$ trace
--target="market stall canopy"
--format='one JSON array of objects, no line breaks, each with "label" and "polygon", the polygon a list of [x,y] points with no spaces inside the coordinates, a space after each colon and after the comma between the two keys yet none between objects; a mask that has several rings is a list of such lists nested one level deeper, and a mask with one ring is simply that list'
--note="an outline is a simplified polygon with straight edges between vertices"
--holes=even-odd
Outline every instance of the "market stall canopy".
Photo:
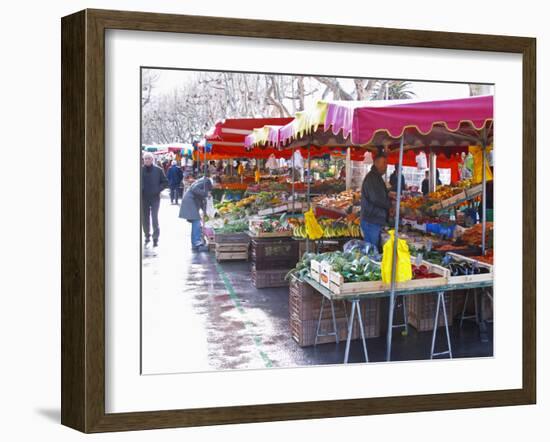
[{"label": "market stall canopy", "polygon": [[[296,114],[294,119],[279,128],[267,128],[267,138],[250,136],[245,141],[246,147],[255,147],[268,145],[280,148],[311,145],[336,146],[354,146],[375,149],[381,147],[398,148],[401,135],[407,148],[431,147],[463,147],[484,142],[491,145],[493,133],[493,96],[478,96],[465,98],[434,101],[404,100],[350,101],[319,101],[312,107]],[[258,127],[258,133],[265,133],[262,129]]]},{"label": "market stall canopy", "polygon": [[[202,153],[206,146],[207,159],[246,158],[268,158],[271,153],[276,153],[274,148],[267,152],[251,152],[245,148],[244,141],[246,136],[252,133],[255,128],[259,128],[268,127],[272,125],[283,125],[291,121],[291,118],[235,118],[233,119],[225,119],[216,123],[208,132],[203,140],[199,143]],[[282,153],[278,151],[280,158]]]},{"label": "market stall canopy", "polygon": [[188,154],[186,155],[191,155],[193,151],[193,147],[190,143],[186,143],[172,142],[174,143],[156,144],[148,145],[144,147],[144,150],[151,152],[164,152],[162,153],[171,152],[178,153],[183,155]]},{"label": "market stall canopy", "polygon": [[[274,133],[274,129],[282,127],[293,119],[291,118],[240,118],[238,119],[226,119],[217,123],[206,135],[204,139],[199,144],[201,155],[201,160],[206,147],[206,161],[210,160],[234,158],[253,158],[266,159],[272,154],[277,158],[289,159],[293,153],[289,150],[284,150],[273,147],[268,147],[264,149],[248,149],[245,145],[245,138],[252,135],[257,139],[268,141],[270,134]],[[333,150],[323,146],[318,149],[312,150],[311,155],[317,157],[331,153]],[[307,149],[302,149],[302,155],[307,157]]]}]

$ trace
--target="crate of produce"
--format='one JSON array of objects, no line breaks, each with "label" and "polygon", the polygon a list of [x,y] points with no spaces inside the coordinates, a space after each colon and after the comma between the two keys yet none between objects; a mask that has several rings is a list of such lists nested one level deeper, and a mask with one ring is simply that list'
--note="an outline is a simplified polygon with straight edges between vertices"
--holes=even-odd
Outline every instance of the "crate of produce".
[{"label": "crate of produce", "polygon": [[253,238],[277,238],[292,237],[293,232],[291,226],[278,219],[268,218],[260,216],[249,217],[248,224],[249,236]]},{"label": "crate of produce", "polygon": [[442,209],[456,205],[457,203],[461,201],[466,200],[466,193],[463,189],[461,191],[450,197],[441,201],[440,203]]},{"label": "crate of produce", "polygon": [[[297,314],[292,314],[290,318],[290,327],[292,337],[300,347],[312,346],[315,342],[315,336],[317,332],[318,318],[308,319],[300,319]],[[381,333],[380,320],[380,299],[372,299],[370,300],[365,300],[360,303],[366,338],[370,338],[379,337]],[[346,317],[336,317],[336,325],[340,342],[346,341],[348,330],[348,322]],[[334,331],[332,317],[330,315],[321,319],[319,334],[325,334]],[[358,320],[356,314],[353,326],[351,339],[358,339],[361,337]],[[336,342],[335,335],[329,336],[320,336],[317,340],[318,344],[332,343]],[[348,316],[351,307],[348,304]]]},{"label": "crate of produce", "polygon": [[482,184],[479,184],[466,189],[465,191],[467,199],[468,198],[469,199],[473,198],[482,194]]},{"label": "crate of produce", "polygon": [[[421,294],[409,295],[405,297],[406,299],[408,319],[408,323],[418,331],[428,331],[433,330],[435,311],[437,304],[437,299],[438,295],[435,293],[427,293],[425,294]],[[452,294],[446,293],[444,296],[448,322],[449,326],[451,326],[453,321],[454,315],[452,298]],[[444,317],[442,308],[440,307],[438,322],[438,327],[444,326]]]},{"label": "crate of produce", "polygon": [[295,266],[298,261],[298,244],[291,238],[286,239],[274,238],[267,239],[253,238],[251,242],[251,258],[254,263],[257,270],[284,268],[289,269]]},{"label": "crate of produce", "polygon": [[293,233],[292,230],[284,230],[286,231],[270,232],[250,232],[250,237],[253,238],[284,238],[288,238],[292,237]]},{"label": "crate of produce", "polygon": [[268,288],[285,287],[289,285],[289,281],[285,278],[290,269],[279,269],[261,270],[257,270],[253,264],[251,272],[253,284],[257,289],[264,288]]},{"label": "crate of produce", "polygon": [[455,276],[449,276],[449,284],[460,284],[476,282],[481,282],[492,281],[494,277],[492,265],[475,259],[473,258],[457,254],[450,251],[447,255],[452,257],[452,262],[457,263],[464,262],[468,266],[477,266],[481,273]]},{"label": "crate of produce", "polygon": [[[345,295],[357,293],[368,293],[379,292],[389,290],[390,285],[380,281],[345,282],[344,276],[337,272],[332,271],[328,263],[311,260],[310,274],[313,279],[337,295]],[[411,256],[411,261],[413,264],[426,267],[426,273],[436,274],[440,276],[435,277],[414,279],[408,281],[396,283],[396,289],[406,289],[422,287],[429,287],[442,286],[447,284],[449,277],[449,270],[441,266],[424,261],[418,262],[415,257]]]},{"label": "crate of produce", "polygon": [[249,243],[248,242],[244,243],[216,243],[215,254],[217,261],[238,260],[248,260],[249,254]]}]

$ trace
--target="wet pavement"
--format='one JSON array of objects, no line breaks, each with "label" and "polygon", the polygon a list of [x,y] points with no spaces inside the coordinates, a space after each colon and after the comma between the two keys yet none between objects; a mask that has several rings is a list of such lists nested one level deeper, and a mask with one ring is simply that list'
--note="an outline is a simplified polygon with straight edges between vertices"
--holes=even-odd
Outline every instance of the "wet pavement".
[{"label": "wet pavement", "polygon": [[[153,254],[145,249],[142,264],[142,374],[150,374],[275,367],[292,367],[308,365],[341,364],[344,358],[345,342],[300,348],[292,338],[289,326],[288,287],[256,289],[251,280],[250,263],[243,261],[217,263],[213,253],[191,251],[189,223],[178,218],[179,206],[172,205],[166,196],[161,200],[160,219],[161,232],[158,250]],[[478,357],[493,356],[492,329],[489,323],[489,343],[480,343],[477,326],[471,322],[465,322],[461,330],[456,323],[451,329],[451,340],[454,357]],[[417,332],[410,326],[408,336],[402,336],[398,331],[394,332],[392,361],[429,359],[432,332]],[[386,344],[384,335],[379,338],[372,338],[367,341],[370,361],[376,362],[385,360]],[[350,362],[364,362],[360,339],[351,342]],[[444,332],[441,328],[438,333],[438,344],[444,345]]]}]

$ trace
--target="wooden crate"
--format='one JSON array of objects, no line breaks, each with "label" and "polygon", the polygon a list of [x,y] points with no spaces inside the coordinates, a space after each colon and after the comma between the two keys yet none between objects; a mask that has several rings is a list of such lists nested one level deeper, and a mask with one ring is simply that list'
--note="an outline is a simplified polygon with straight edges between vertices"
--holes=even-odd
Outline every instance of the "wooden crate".
[{"label": "wooden crate", "polygon": [[482,194],[482,184],[477,184],[479,185],[475,185],[465,190],[467,198],[472,198],[474,197]]},{"label": "wooden crate", "polygon": [[214,232],[214,240],[216,244],[234,243],[238,243],[240,244],[245,243],[249,243],[250,239],[247,232],[234,233],[218,233]]},{"label": "wooden crate", "polygon": [[[314,345],[318,322],[318,318],[310,319],[301,319],[296,315],[291,315],[290,320],[290,326],[292,338],[296,341],[299,346],[304,347]],[[370,338],[379,337],[381,333],[380,320],[380,298],[361,301],[361,310],[365,328],[365,337]],[[342,343],[347,339],[348,323],[345,317],[336,318],[336,323],[339,339]],[[333,332],[333,325],[332,318],[329,314],[328,318],[321,320],[320,333],[324,334],[328,332]],[[353,326],[351,339],[359,339],[361,336],[356,314]],[[335,336],[324,336],[318,338],[317,344],[332,343],[336,341]],[[349,316],[350,310],[348,305],[348,314]]]},{"label": "wooden crate", "polygon": [[284,268],[289,269],[295,267],[298,260],[298,244],[290,238],[283,239],[279,238],[261,239],[256,238],[251,240],[251,258],[257,270],[274,269],[279,269]]},{"label": "wooden crate", "polygon": [[254,286],[259,289],[262,288],[268,288],[285,287],[289,285],[289,281],[285,277],[290,270],[291,269],[281,269],[261,270],[257,270],[253,264],[251,273]]},{"label": "wooden crate", "polygon": [[257,238],[257,239],[268,238],[291,238],[293,233],[292,230],[284,230],[286,231],[274,232],[250,232],[250,236],[252,239]]},{"label": "wooden crate", "polygon": [[216,243],[215,253],[217,261],[234,260],[248,260],[249,254],[249,246],[248,242],[246,243]]},{"label": "wooden crate", "polygon": [[[407,305],[408,323],[414,327],[417,331],[428,331],[433,330],[434,322],[435,309],[437,305],[437,293],[428,293],[422,294],[409,295],[405,297]],[[449,327],[452,325],[454,314],[453,310],[452,295],[450,294],[445,294],[444,296]],[[438,327],[444,326],[444,316],[441,306],[440,308],[438,322]]]},{"label": "wooden crate", "polygon": [[463,189],[462,191],[451,197],[441,201],[440,204],[441,204],[441,208],[445,208],[450,207],[458,203],[458,202],[466,199],[466,193]]},{"label": "wooden crate", "polygon": [[[360,239],[358,238],[333,238],[329,239],[315,240],[310,240],[310,252],[316,252],[317,245],[319,249],[318,252],[321,253],[342,250],[344,244],[352,239]],[[298,257],[301,258],[306,252],[306,239],[301,239],[295,238],[299,245],[298,252]],[[322,241],[320,245],[318,241]]]},{"label": "wooden crate", "polygon": [[488,269],[488,273],[470,275],[452,276],[448,276],[449,284],[461,284],[473,282],[481,282],[492,281],[494,277],[493,270],[493,266],[489,264],[479,261],[475,260],[475,259],[452,252],[446,254],[450,256],[457,261],[464,261],[472,263],[477,263],[478,266]]},{"label": "wooden crate", "polygon": [[[464,303],[466,296],[466,290],[462,290],[458,291],[453,291],[452,294],[453,313],[455,319],[460,319],[464,305]],[[488,296],[483,296],[482,299],[483,317],[487,320],[493,320],[493,304]],[[468,298],[468,305],[466,306],[465,315],[468,316],[474,315],[475,311],[474,298],[473,300],[474,291],[470,289],[470,294]]]},{"label": "wooden crate", "polygon": [[[323,296],[315,289],[305,282],[300,280],[294,276],[291,276],[289,286],[289,316],[293,315],[302,320],[307,320],[318,319]],[[334,302],[335,315],[337,319],[341,318],[345,318],[350,311],[350,304],[344,301]],[[330,300],[325,299],[323,311],[323,319],[331,318]]]}]

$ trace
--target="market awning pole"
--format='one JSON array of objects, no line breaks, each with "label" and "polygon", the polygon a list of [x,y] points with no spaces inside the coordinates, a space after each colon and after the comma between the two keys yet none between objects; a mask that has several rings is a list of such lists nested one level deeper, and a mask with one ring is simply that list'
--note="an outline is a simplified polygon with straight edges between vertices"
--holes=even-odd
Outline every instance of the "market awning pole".
[{"label": "market awning pole", "polygon": [[295,147],[293,147],[292,152],[292,201],[292,210],[294,214],[295,212],[295,157],[294,159],[295,153]]},{"label": "market awning pole", "polygon": [[346,153],[346,162],[345,166],[346,178],[346,190],[350,190],[351,186],[351,147],[348,147]]},{"label": "market awning pole", "polygon": [[435,191],[437,187],[437,157],[435,153],[431,150],[430,149],[429,164],[429,192],[435,192]]},{"label": "market awning pole", "polygon": [[[311,176],[311,157],[310,153],[311,149],[311,144],[308,144],[308,165],[307,186],[307,207],[308,211],[310,210],[311,206],[310,196]],[[306,250],[308,254],[309,252],[309,237],[310,236],[306,235]]]},{"label": "market awning pole", "polygon": [[391,350],[393,327],[393,321],[395,298],[395,293],[397,256],[398,236],[400,216],[401,186],[402,188],[402,167],[404,143],[404,137],[402,134],[400,142],[399,159],[397,173],[397,188],[394,231],[394,241],[392,255],[392,267],[391,278],[390,297],[389,316],[387,336],[387,345],[386,360],[391,361]]},{"label": "market awning pole", "polygon": [[206,152],[206,144],[204,147],[204,174],[205,178],[207,174],[207,169]]},{"label": "market awning pole", "polygon": [[486,134],[485,129],[483,135],[482,148],[482,255],[485,255],[486,249],[486,177]]}]

